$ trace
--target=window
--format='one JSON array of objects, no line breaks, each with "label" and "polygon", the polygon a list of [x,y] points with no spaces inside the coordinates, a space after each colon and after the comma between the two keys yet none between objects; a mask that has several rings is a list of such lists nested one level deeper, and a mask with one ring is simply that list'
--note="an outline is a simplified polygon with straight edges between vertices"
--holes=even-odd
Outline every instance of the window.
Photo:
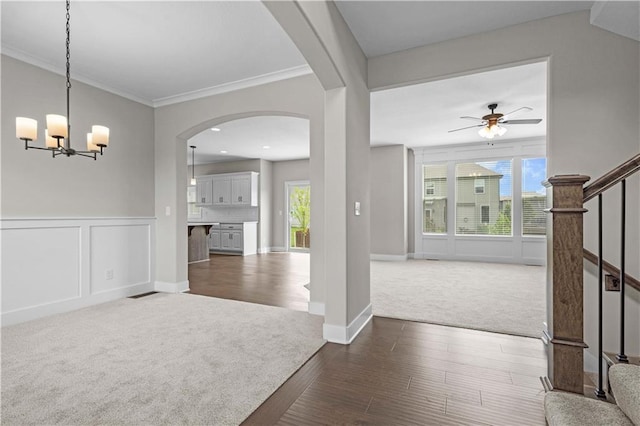
[{"label": "window", "polygon": [[489,224],[490,219],[489,210],[489,206],[481,206],[481,220],[482,224]]},{"label": "window", "polygon": [[523,235],[546,235],[546,222],[547,214],[543,211],[546,207],[546,194],[545,187],[540,183],[546,179],[546,158],[529,158],[522,160],[522,231]]},{"label": "window", "polygon": [[488,161],[456,164],[456,234],[463,235],[512,235],[512,228],[511,202],[512,198],[512,164],[511,160]]},{"label": "window", "polygon": [[423,233],[437,233],[441,234],[447,232],[447,189],[447,164],[439,164],[437,165],[423,165],[423,185],[424,189],[423,206]]},{"label": "window", "polygon": [[425,195],[434,195],[435,193],[435,183],[433,182],[425,182]]}]

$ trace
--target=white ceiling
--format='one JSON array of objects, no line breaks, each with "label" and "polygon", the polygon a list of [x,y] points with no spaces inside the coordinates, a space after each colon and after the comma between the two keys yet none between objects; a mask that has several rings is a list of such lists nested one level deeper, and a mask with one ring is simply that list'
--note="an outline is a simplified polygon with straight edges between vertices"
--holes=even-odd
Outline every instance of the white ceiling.
[{"label": "white ceiling", "polygon": [[337,1],[337,6],[367,57],[372,57],[492,30],[547,17],[591,8],[593,1]]},{"label": "white ceiling", "polygon": [[371,93],[371,145],[403,144],[411,148],[423,146],[445,145],[488,141],[477,134],[478,128],[468,129],[450,133],[447,131],[477,124],[475,122],[459,118],[463,116],[481,117],[489,113],[488,104],[498,103],[496,111],[505,114],[524,106],[531,107],[533,111],[519,114],[513,119],[542,118],[542,122],[535,125],[505,125],[508,133],[493,140],[497,142],[512,139],[539,137],[546,135],[546,62],[532,64],[464,76],[438,81],[375,92]]},{"label": "white ceiling", "polygon": [[[71,53],[72,77],[147,104],[156,106],[236,88],[245,84],[254,84],[302,73],[310,72],[304,59],[288,36],[260,1],[159,1],[71,1]],[[65,65],[65,3],[60,1],[31,2],[27,1],[2,1],[2,53],[6,54],[63,74]]]},{"label": "white ceiling", "polygon": [[[230,121],[216,126],[219,131],[208,129],[189,139],[188,145],[196,146],[195,155],[195,164],[202,164],[237,160],[251,158],[259,158],[271,161],[278,161],[309,158],[309,123],[307,119],[283,116],[259,116]],[[188,164],[191,165],[191,152],[189,148]]]},{"label": "white ceiling", "polygon": [[[310,72],[302,55],[260,1],[203,1],[189,2],[167,1],[73,1],[71,5],[72,33],[71,53],[72,77],[149,105],[163,105]],[[496,71],[496,76],[478,75],[372,93],[372,144],[404,143],[411,147],[433,144],[472,142],[480,139],[474,129],[447,135],[447,130],[468,124],[456,117],[464,115],[481,116],[488,112],[486,104],[498,101],[500,113],[522,106],[534,107],[534,111],[518,118],[546,118],[540,87],[542,75],[535,77],[534,68]],[[469,1],[340,1],[336,4],[367,55],[372,56],[507,26],[551,15],[589,8],[594,2],[500,1],[495,2]],[[1,1],[2,53],[60,73],[64,70],[64,2],[55,0],[42,2]],[[217,141],[245,151],[228,151],[234,157],[283,159],[298,158],[308,151],[308,123],[304,120],[273,117],[222,124],[218,135],[196,136],[193,141],[211,149],[211,161],[220,161]],[[536,126],[512,126],[503,138],[536,136],[546,128],[546,120]],[[268,154],[261,147],[267,144],[273,147]],[[247,148],[255,142],[257,149],[248,153]],[[305,148],[293,149],[296,140]]]}]

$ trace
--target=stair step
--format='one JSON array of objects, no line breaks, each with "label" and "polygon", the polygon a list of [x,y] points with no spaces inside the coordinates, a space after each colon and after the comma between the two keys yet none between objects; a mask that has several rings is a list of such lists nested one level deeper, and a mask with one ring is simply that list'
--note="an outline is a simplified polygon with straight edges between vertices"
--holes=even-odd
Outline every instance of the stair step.
[{"label": "stair step", "polygon": [[[603,357],[609,366],[620,363],[617,359],[616,357],[616,353],[610,352],[603,352]],[[636,365],[640,365],[640,356],[628,356],[628,363],[631,364]]]}]

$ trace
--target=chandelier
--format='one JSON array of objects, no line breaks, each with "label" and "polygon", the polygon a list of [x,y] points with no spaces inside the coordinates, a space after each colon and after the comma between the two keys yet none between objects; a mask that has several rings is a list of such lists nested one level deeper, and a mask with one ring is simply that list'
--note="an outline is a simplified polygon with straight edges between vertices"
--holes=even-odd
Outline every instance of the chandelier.
[{"label": "chandelier", "polygon": [[103,154],[103,149],[107,147],[109,142],[109,128],[101,125],[92,125],[92,132],[87,134],[87,150],[76,150],[71,147],[71,126],[69,121],[71,80],[70,73],[70,0],[66,0],[66,116],[51,114],[46,114],[45,148],[28,144],[37,140],[37,120],[25,117],[16,117],[16,137],[24,141],[25,150],[34,149],[51,151],[54,158],[59,155],[70,157],[75,155],[97,159],[97,153]]}]

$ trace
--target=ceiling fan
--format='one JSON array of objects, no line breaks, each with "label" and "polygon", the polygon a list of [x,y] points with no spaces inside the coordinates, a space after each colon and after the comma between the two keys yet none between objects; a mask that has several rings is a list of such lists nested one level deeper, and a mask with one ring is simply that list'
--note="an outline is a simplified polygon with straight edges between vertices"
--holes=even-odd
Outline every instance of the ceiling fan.
[{"label": "ceiling fan", "polygon": [[495,110],[499,104],[495,103],[487,105],[492,112],[480,118],[467,116],[459,117],[462,119],[466,119],[478,121],[481,123],[475,125],[449,130],[448,133],[454,132],[467,129],[481,127],[479,131],[479,135],[488,139],[492,139],[496,136],[501,136],[505,134],[507,130],[503,125],[522,124],[539,124],[543,119],[528,119],[512,120],[511,117],[519,113],[532,111],[532,108],[528,107],[522,107],[510,112],[507,114],[496,113]]}]

